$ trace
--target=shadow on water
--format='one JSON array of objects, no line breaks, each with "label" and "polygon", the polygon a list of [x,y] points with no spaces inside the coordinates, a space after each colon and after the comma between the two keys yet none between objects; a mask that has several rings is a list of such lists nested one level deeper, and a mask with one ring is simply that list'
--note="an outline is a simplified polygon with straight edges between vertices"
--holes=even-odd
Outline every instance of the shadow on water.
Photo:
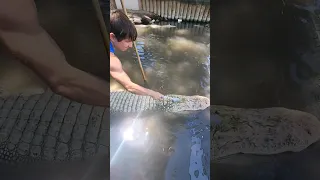
[{"label": "shadow on water", "polygon": [[114,114],[111,115],[110,148],[110,157],[111,177],[117,179],[157,180],[186,179],[208,179],[209,175],[210,146],[209,121],[209,109],[199,112],[194,112],[185,116],[168,113],[160,113],[148,112],[137,114],[128,113]]},{"label": "shadow on water", "polygon": [[[139,54],[147,79],[150,88],[165,94],[200,95],[209,96],[210,84],[210,50],[209,52],[210,38],[209,29],[204,26],[206,25],[190,23],[163,22],[152,26],[136,25],[138,32],[137,47]],[[125,70],[133,81],[143,86],[143,80],[134,49],[133,48],[126,52],[116,51],[116,54],[122,62]],[[111,79],[111,86],[112,90],[119,89],[123,89],[118,83]]]},{"label": "shadow on water", "polygon": [[[212,40],[211,44],[213,53],[210,55],[213,59],[211,82],[211,95],[213,104],[244,108],[282,107],[306,111],[305,107],[313,103],[319,103],[319,84],[313,84],[313,90],[306,92],[306,86],[311,81],[319,82],[319,64],[312,64],[302,57],[308,53],[319,54],[318,46],[314,44],[316,37],[310,24],[311,20],[308,12],[296,9],[290,6],[283,6],[282,1],[265,1],[243,0],[238,1],[228,0],[219,2],[212,6],[213,15],[211,33]],[[319,179],[319,141],[299,153],[284,153],[273,155],[263,156],[247,154],[238,154],[225,157],[211,162],[211,178],[216,180],[229,179],[245,180],[266,179],[270,180],[303,179]],[[314,109],[311,113],[316,115],[319,109]],[[319,58],[314,58],[312,62],[319,62]]]}]

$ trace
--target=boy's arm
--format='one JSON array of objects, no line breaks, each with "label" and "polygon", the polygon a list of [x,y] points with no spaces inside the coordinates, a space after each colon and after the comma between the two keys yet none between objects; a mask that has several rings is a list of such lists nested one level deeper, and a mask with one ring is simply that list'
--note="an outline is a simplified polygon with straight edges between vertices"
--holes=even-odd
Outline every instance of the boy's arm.
[{"label": "boy's arm", "polygon": [[39,24],[36,12],[36,8],[32,0],[0,0],[0,39],[12,53],[20,58],[21,62],[30,68],[44,80],[51,88],[55,92],[66,97],[79,102],[94,105],[105,106],[109,106],[110,87],[108,83],[91,75],[73,67],[67,63],[64,54],[54,41]]},{"label": "boy's arm", "polygon": [[110,53],[110,75],[117,81],[121,84],[130,92],[141,95],[147,95],[152,97],[156,99],[160,99],[163,95],[159,93],[149,89],[147,89],[137,84],[133,83],[129,77],[125,72],[122,67],[122,65],[119,59],[112,53]]}]

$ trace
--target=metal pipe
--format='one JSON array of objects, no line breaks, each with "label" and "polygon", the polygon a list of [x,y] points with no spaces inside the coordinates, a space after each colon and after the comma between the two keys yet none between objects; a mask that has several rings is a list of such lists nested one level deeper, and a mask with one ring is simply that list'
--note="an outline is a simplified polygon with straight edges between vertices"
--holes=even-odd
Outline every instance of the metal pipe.
[{"label": "metal pipe", "polygon": [[203,19],[205,10],[205,5],[201,5],[199,16],[199,20],[200,22],[204,22],[204,17]]},{"label": "metal pipe", "polygon": [[176,1],[174,1],[176,0],[172,1],[172,6],[173,10],[172,8],[172,14],[171,18],[175,20],[176,20],[176,11],[177,13]]},{"label": "metal pipe", "polygon": [[168,0],[165,0],[164,3],[165,4],[164,15],[165,18],[168,18]]},{"label": "metal pipe", "polygon": [[161,4],[160,0],[158,0],[156,1],[157,5],[157,9],[156,7],[157,11],[157,13],[160,17],[161,15],[161,5],[159,4]]},{"label": "metal pipe", "polygon": [[210,22],[210,7],[208,7],[207,15],[206,22]]},{"label": "metal pipe", "polygon": [[169,8],[168,11],[169,11],[168,15],[168,19],[172,19],[173,11],[173,7],[174,9],[172,0],[170,0],[168,6],[169,4]]},{"label": "metal pipe", "polygon": [[210,20],[210,5],[207,4],[202,2],[203,3],[192,2],[188,1],[166,0],[139,0],[140,8],[141,9],[146,11],[155,13],[162,17],[167,19],[174,20],[181,19],[185,21],[198,22],[209,22]]},{"label": "metal pipe", "polygon": [[210,19],[210,13],[209,15],[210,11],[210,7],[206,6],[204,13],[203,20],[203,22],[207,22],[207,18],[209,17]]},{"label": "metal pipe", "polygon": [[185,18],[187,18],[188,8],[188,4],[186,3],[184,3],[184,7],[182,19],[184,20],[188,20]]},{"label": "metal pipe", "polygon": [[192,21],[195,21],[195,13],[196,7],[193,3],[189,3],[191,4],[190,19],[188,20]]},{"label": "metal pipe", "polygon": [[192,8],[192,4],[188,3],[187,16],[186,20],[189,21],[191,20]]},{"label": "metal pipe", "polygon": [[165,7],[164,4],[164,0],[161,0],[161,17],[164,18],[164,11]]},{"label": "metal pipe", "polygon": [[143,2],[143,10],[145,10],[146,12],[147,8],[146,5],[147,7],[146,1],[148,0],[142,0]]},{"label": "metal pipe", "polygon": [[153,0],[149,0],[150,7],[149,12],[153,12],[154,5],[153,4]]},{"label": "metal pipe", "polygon": [[148,11],[149,13],[150,9],[150,5],[149,0],[145,0],[146,2],[146,11]]},{"label": "metal pipe", "polygon": [[177,8],[175,18],[178,19],[180,18],[180,2],[178,1],[177,0],[176,5]]}]

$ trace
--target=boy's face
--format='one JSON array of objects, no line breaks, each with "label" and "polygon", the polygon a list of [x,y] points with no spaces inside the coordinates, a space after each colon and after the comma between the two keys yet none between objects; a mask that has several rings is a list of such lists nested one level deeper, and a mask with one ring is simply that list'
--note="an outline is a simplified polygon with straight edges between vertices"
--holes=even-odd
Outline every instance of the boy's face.
[{"label": "boy's face", "polygon": [[132,48],[132,44],[133,42],[129,39],[125,39],[119,42],[113,34],[111,32],[110,37],[110,41],[111,39],[112,43],[116,49],[123,51],[125,51],[129,48]]}]

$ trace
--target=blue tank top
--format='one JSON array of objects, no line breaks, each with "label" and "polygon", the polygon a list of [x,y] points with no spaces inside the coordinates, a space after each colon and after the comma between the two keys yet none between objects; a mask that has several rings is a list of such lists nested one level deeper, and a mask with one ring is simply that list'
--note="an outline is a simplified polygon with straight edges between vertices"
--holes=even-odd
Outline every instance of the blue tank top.
[{"label": "blue tank top", "polygon": [[111,42],[110,43],[110,53],[114,53],[114,48]]}]

